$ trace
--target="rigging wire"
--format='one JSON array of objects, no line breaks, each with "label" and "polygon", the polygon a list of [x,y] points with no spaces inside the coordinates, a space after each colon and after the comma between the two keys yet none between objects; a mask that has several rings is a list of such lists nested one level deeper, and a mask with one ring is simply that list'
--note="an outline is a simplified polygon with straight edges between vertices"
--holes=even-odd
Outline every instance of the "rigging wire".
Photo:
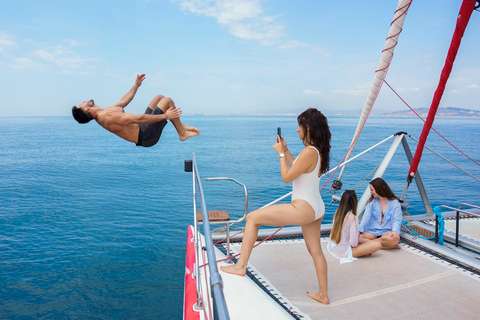
[{"label": "rigging wire", "polygon": [[[480,164],[470,157],[457,147],[454,145],[447,139],[442,135],[435,129],[432,127],[431,129],[438,135],[455,149],[459,152],[477,165],[480,166]],[[416,116],[424,122],[426,121],[397,93],[389,84],[386,80],[383,80],[384,82],[397,96]]]}]

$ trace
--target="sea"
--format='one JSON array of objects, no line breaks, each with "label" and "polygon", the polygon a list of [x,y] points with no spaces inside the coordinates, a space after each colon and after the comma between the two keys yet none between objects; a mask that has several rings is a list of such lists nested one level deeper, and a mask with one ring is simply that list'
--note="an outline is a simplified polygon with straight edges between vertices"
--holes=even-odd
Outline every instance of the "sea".
[{"label": "sea", "polygon": [[[137,147],[113,135],[94,123],[80,125],[70,117],[0,117],[0,319],[181,319],[182,315],[187,227],[194,222],[192,174],[184,171],[184,161],[195,158],[201,177],[229,177],[244,183],[248,189],[248,211],[254,210],[291,191],[291,184],[284,184],[280,176],[278,156],[272,147],[279,126],[292,154],[297,155],[304,147],[298,137],[296,115],[258,115],[254,116],[226,115],[184,115],[181,121],[199,128],[202,135],[180,142],[171,123],[167,125],[158,144],[150,148]],[[457,206],[463,202],[480,205],[480,183],[428,150],[424,150],[418,171],[424,180],[431,204]],[[475,161],[469,160],[433,131],[426,144],[476,177],[480,177],[479,161],[480,119],[440,118],[434,121],[434,128],[452,144]],[[354,151],[354,155],[402,130],[416,139],[420,136],[423,122],[416,118],[369,117]],[[204,186],[207,209],[227,210],[234,220],[245,213],[245,197],[242,187],[230,181],[206,182]],[[359,197],[367,187],[376,167],[390,147],[392,138],[346,167],[342,180],[344,189],[355,189]],[[348,149],[358,122],[358,118],[329,116],[329,124],[332,134],[330,168],[335,168],[341,161]],[[405,187],[409,165],[401,144],[384,176],[396,195],[401,195]],[[339,176],[337,170],[334,175],[322,178],[320,187],[327,208],[324,223],[330,223],[336,206],[332,201],[331,182]],[[414,181],[408,189],[406,198],[410,203],[409,212],[416,215],[424,212]],[[418,143],[407,137],[413,154]]]}]

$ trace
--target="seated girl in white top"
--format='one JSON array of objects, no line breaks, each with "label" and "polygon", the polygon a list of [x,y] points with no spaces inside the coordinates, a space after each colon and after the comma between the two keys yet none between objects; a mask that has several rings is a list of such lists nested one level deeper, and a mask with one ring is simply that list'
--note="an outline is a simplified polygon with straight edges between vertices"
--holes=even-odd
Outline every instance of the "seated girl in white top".
[{"label": "seated girl in white top", "polygon": [[330,240],[327,245],[327,250],[335,257],[339,259],[341,264],[349,262],[355,261],[357,257],[369,255],[377,251],[381,248],[381,244],[376,241],[371,241],[358,245],[358,238],[359,234],[358,227],[358,219],[356,215],[357,207],[357,197],[354,190],[345,190],[341,198],[338,209],[335,212],[333,225],[330,236]]}]

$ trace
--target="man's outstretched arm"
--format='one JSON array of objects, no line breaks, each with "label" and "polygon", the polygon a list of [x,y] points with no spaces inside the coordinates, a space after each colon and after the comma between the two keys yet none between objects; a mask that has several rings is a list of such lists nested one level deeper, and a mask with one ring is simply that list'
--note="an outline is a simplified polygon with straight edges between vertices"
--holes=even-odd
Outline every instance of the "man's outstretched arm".
[{"label": "man's outstretched arm", "polygon": [[126,113],[118,113],[118,118],[114,121],[119,125],[142,124],[149,124],[164,120],[170,120],[174,119],[179,118],[182,112],[179,108],[175,108],[171,107],[163,114],[143,114],[137,115]]},{"label": "man's outstretched arm", "polygon": [[124,108],[131,102],[135,95],[138,89],[141,85],[143,81],[145,78],[145,74],[140,74],[142,75],[137,75],[137,77],[134,85],[127,94],[124,95],[119,102],[118,102],[114,105],[119,107]]}]

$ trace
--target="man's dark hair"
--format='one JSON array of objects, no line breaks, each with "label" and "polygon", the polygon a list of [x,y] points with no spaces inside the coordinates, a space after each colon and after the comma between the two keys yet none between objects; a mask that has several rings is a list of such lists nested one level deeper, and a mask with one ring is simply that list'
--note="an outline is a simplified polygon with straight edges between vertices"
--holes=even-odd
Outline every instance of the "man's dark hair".
[{"label": "man's dark hair", "polygon": [[90,114],[86,112],[82,109],[78,108],[75,106],[73,107],[72,108],[72,114],[75,120],[80,123],[86,123],[90,122],[93,118]]}]

